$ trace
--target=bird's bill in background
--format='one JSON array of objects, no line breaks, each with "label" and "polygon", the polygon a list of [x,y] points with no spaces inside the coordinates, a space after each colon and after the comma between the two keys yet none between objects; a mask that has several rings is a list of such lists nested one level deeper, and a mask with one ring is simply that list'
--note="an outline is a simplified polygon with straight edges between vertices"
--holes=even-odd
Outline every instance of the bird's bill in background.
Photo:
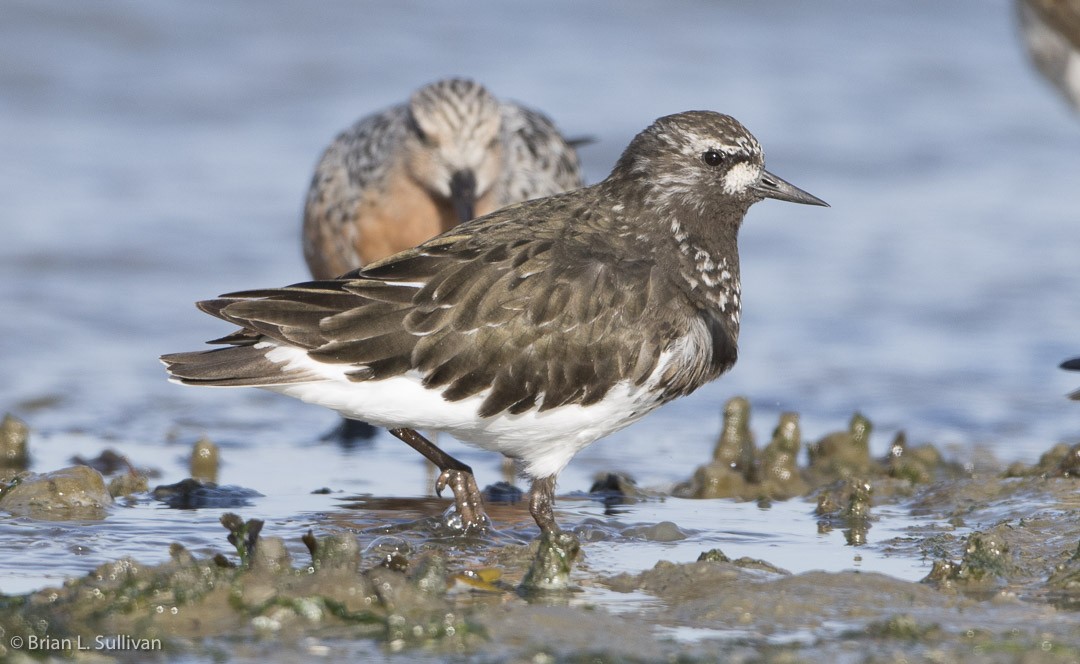
[{"label": "bird's bill in background", "polygon": [[[1080,357],[1076,357],[1061,363],[1060,368],[1067,370],[1080,371]],[[1080,401],[1080,390],[1076,390],[1068,395],[1069,399]]]},{"label": "bird's bill in background", "polygon": [[753,188],[758,193],[767,198],[796,203],[829,207],[828,203],[791,184],[767,171],[763,170],[758,182]]},{"label": "bird's bill in background", "polygon": [[475,216],[475,207],[477,195],[475,174],[470,170],[462,170],[454,173],[451,178],[450,187],[450,198],[453,209],[460,223],[470,220]]}]

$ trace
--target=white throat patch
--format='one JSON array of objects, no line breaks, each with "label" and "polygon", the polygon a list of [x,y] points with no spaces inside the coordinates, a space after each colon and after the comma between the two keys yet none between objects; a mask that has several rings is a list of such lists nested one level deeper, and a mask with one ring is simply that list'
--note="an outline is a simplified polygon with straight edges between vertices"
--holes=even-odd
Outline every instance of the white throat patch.
[{"label": "white throat patch", "polygon": [[760,179],[762,171],[762,167],[746,162],[738,162],[732,166],[728,172],[723,176],[723,189],[726,194],[733,195],[745,192],[748,188],[754,184]]}]

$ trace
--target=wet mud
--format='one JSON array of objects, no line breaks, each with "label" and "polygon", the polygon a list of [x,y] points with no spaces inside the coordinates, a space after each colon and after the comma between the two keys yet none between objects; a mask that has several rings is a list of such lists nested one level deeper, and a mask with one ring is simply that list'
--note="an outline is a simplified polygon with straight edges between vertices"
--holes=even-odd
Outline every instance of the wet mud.
[{"label": "wet mud", "polygon": [[[409,661],[572,662],[732,661],[737,662],[1080,662],[1080,446],[1054,445],[1034,464],[961,463],[947,459],[934,445],[911,446],[900,433],[882,458],[870,455],[871,421],[856,413],[844,429],[808,443],[802,442],[797,414],[783,413],[770,440],[758,447],[750,431],[748,402],[731,400],[714,454],[668,492],[640,488],[624,473],[601,473],[586,498],[614,507],[641,501],[751,501],[761,506],[797,500],[809,528],[841,531],[854,552],[871,545],[891,556],[925,561],[929,571],[923,579],[901,579],[869,570],[789,572],[768,559],[727,556],[722,547],[704,548],[691,563],[658,559],[645,570],[614,573],[589,561],[613,542],[681,542],[693,532],[677,522],[566,521],[566,536],[540,541],[515,491],[492,486],[492,518],[505,527],[478,535],[459,535],[446,525],[443,502],[412,501],[406,508],[417,518],[401,519],[402,501],[362,496],[352,504],[360,520],[338,513],[296,542],[277,536],[275,524],[244,516],[248,489],[214,485],[218,449],[200,440],[192,450],[192,479],[151,490],[146,477],[124,462],[97,469],[93,463],[38,474],[12,467],[0,473],[0,509],[35,519],[104,519],[124,497],[140,496],[191,509],[209,504],[236,508],[222,516],[219,547],[202,554],[173,543],[166,563],[147,566],[117,551],[116,559],[62,585],[22,595],[0,595],[0,657],[13,661],[88,656],[70,646],[110,633],[159,642],[162,649],[144,653],[121,648],[93,654],[126,662],[173,657],[257,658],[271,662],[312,655]],[[914,524],[899,536],[877,539],[872,532],[883,510],[909,514]],[[51,640],[37,651],[11,649],[13,636],[25,642],[48,635]],[[380,524],[380,514],[398,513]]]}]

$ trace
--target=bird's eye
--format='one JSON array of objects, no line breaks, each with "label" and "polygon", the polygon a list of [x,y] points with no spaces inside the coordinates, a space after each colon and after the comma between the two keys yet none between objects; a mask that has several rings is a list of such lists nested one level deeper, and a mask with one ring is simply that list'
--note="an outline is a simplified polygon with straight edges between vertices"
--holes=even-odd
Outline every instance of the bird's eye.
[{"label": "bird's eye", "polygon": [[723,160],[723,154],[714,150],[710,150],[703,153],[701,157],[705,164],[711,167],[719,166]]}]

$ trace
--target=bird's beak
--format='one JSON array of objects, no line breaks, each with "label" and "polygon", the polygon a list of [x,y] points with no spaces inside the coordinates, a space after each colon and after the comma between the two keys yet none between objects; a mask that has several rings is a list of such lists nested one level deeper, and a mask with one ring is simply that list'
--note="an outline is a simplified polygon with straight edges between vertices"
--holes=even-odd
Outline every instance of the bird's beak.
[{"label": "bird's beak", "polygon": [[474,217],[476,200],[477,196],[475,174],[470,170],[459,170],[452,175],[450,183],[450,194],[451,204],[456,215],[459,223],[467,221]]},{"label": "bird's beak", "polygon": [[758,182],[752,188],[763,197],[796,203],[829,207],[826,202],[791,184],[767,171],[763,170]]}]

